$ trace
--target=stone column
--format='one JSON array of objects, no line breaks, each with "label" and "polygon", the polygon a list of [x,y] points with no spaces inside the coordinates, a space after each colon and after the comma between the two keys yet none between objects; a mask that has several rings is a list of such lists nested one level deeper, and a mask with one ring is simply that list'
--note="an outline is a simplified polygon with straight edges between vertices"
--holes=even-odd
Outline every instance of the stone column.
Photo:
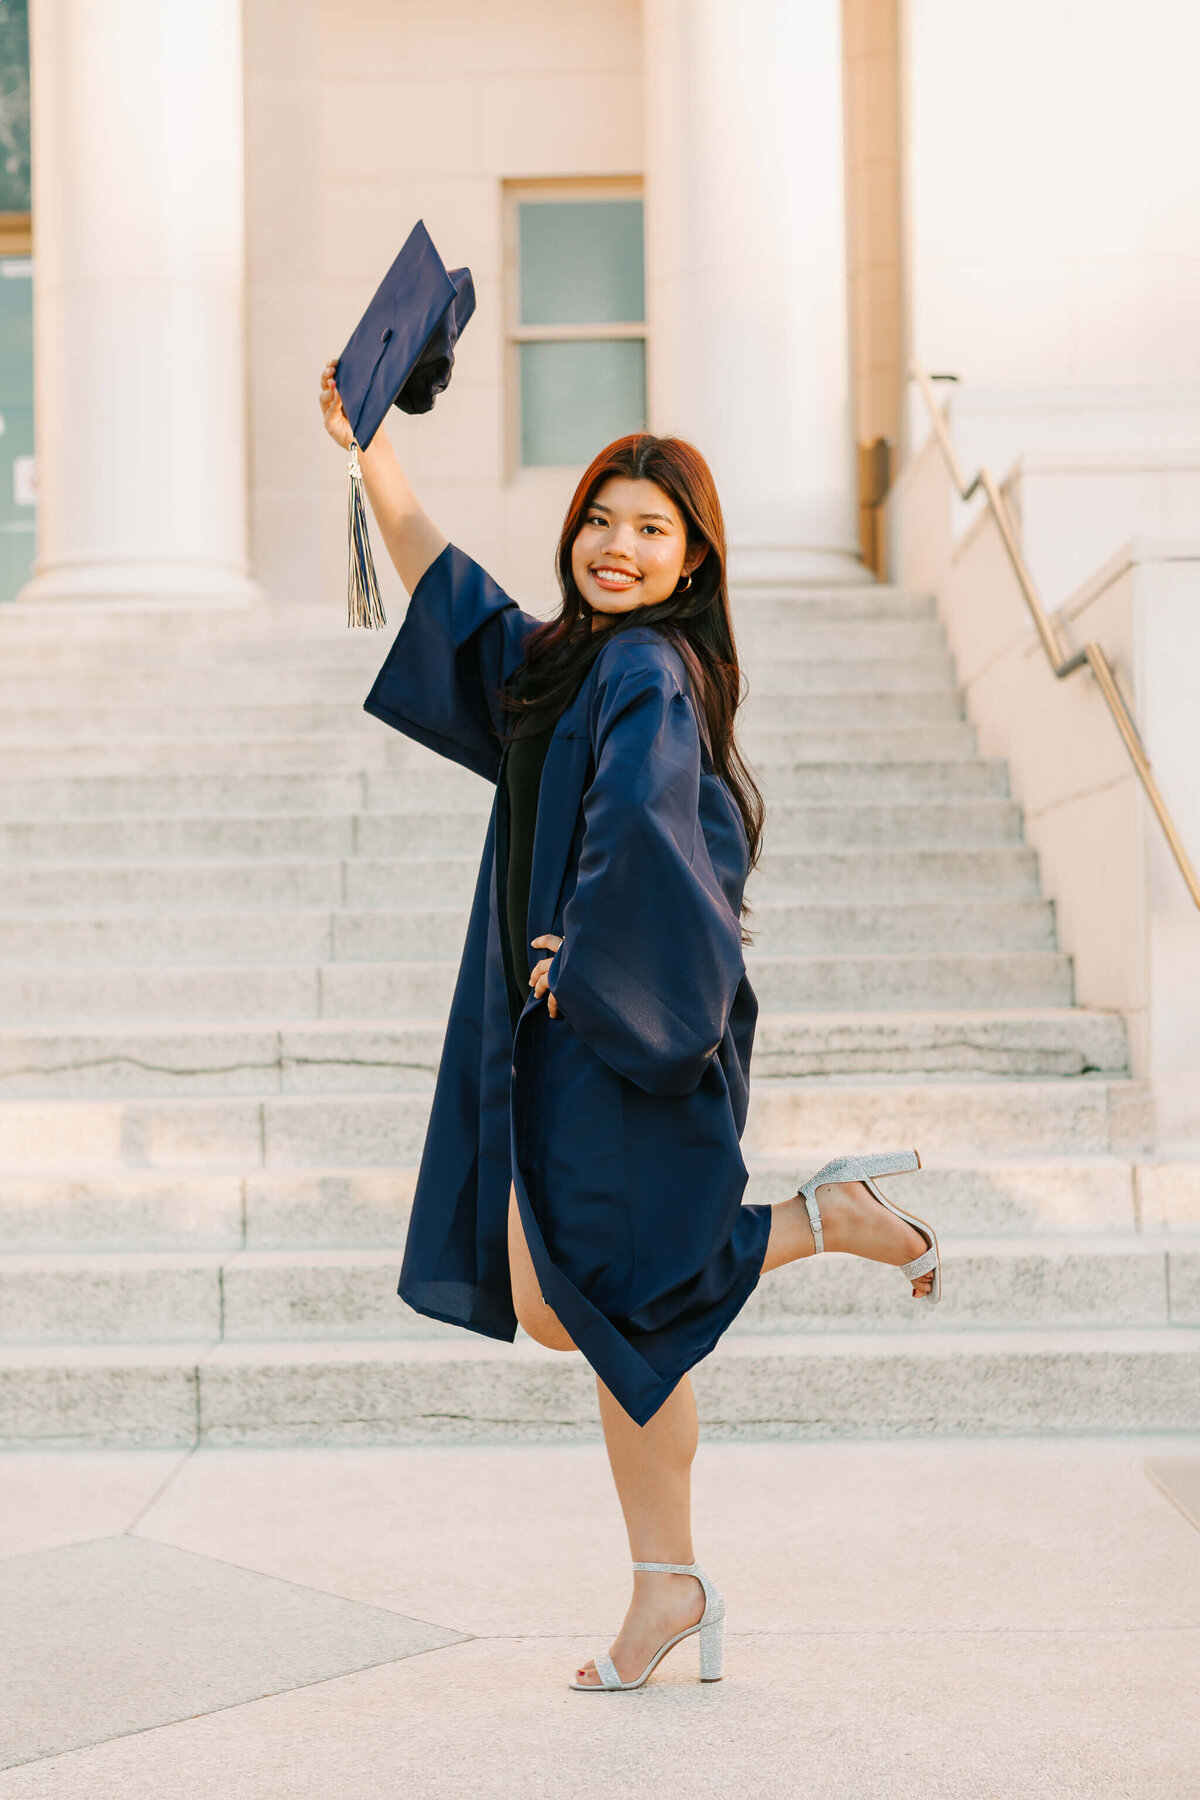
[{"label": "stone column", "polygon": [[261,596],[247,568],[242,70],[241,0],[40,0],[30,9],[34,250],[35,427],[40,489],[36,572],[19,597],[23,602],[92,601],[120,604],[245,603]]},{"label": "stone column", "polygon": [[645,159],[650,422],[653,430],[691,438],[710,460],[722,495],[735,575],[820,580],[860,580],[848,338],[840,0],[644,0]]}]

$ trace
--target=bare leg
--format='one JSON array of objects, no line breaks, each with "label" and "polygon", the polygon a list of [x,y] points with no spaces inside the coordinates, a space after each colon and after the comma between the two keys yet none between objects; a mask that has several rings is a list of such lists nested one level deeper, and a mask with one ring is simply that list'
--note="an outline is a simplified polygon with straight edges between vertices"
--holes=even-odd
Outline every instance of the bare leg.
[{"label": "bare leg", "polygon": [[570,1351],[577,1348],[554,1311],[542,1298],[539,1283],[524,1235],[514,1188],[510,1186],[509,1207],[507,1223],[509,1264],[514,1308],[521,1326],[534,1341],[554,1350]]},{"label": "bare leg", "polygon": [[[861,1182],[822,1185],[815,1191],[823,1222],[826,1251],[849,1253],[898,1266],[921,1255],[928,1246],[920,1233],[878,1204]],[[763,1273],[815,1253],[812,1229],[803,1199],[798,1196],[773,1206],[767,1252],[762,1265]],[[932,1285],[932,1273],[913,1282],[914,1297],[927,1294]]]},{"label": "bare leg", "polygon": [[[691,1533],[691,1469],[698,1441],[696,1406],[690,1380],[686,1374],[660,1409],[644,1427],[636,1424],[597,1378],[600,1409],[611,1469],[625,1520],[633,1561],[686,1563],[694,1561]],[[655,1651],[668,1638],[698,1622],[704,1610],[704,1594],[696,1577],[635,1571],[633,1596],[624,1623],[609,1652],[623,1681],[640,1674]],[[599,1685],[594,1662],[590,1662],[575,1677]]]}]

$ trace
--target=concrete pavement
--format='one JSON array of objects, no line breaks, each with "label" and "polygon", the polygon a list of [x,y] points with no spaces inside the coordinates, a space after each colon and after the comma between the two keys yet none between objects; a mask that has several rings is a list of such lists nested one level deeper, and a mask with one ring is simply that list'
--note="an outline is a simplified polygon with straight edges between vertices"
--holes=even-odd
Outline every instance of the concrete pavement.
[{"label": "concrete pavement", "polygon": [[0,1456],[0,1637],[4,1662],[0,1800],[162,1800],[381,1800],[398,1795],[523,1800],[741,1793],[834,1800],[1029,1800],[1030,1796],[1183,1800],[1200,1786],[1195,1697],[1200,1681],[1200,1438],[702,1444],[696,1475],[696,1552],[728,1597],[725,1680],[701,1687],[692,1643],[675,1651],[641,1694],[581,1696],[566,1688],[573,1667],[611,1641],[627,1598],[626,1547],[602,1449],[593,1445],[15,1452]]}]

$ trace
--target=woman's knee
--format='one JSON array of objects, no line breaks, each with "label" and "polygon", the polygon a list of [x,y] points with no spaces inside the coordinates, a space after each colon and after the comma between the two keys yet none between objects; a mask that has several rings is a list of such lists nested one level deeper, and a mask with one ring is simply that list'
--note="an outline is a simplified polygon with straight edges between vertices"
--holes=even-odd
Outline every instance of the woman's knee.
[{"label": "woman's knee", "polygon": [[570,1351],[576,1347],[551,1307],[539,1298],[531,1301],[522,1295],[514,1300],[518,1323],[528,1336],[543,1347],[555,1350]]}]

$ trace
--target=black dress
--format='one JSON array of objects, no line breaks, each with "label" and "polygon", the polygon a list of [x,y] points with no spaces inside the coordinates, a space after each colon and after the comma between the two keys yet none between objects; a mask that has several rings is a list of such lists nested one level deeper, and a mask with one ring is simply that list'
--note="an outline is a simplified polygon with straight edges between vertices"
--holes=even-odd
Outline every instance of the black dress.
[{"label": "black dress", "polygon": [[504,961],[510,1018],[513,1029],[530,992],[529,977],[534,963],[547,953],[532,950],[527,929],[533,849],[542,771],[558,718],[574,700],[583,676],[539,729],[513,737],[505,748],[499,786],[501,802],[498,836],[497,877],[498,918]]}]

